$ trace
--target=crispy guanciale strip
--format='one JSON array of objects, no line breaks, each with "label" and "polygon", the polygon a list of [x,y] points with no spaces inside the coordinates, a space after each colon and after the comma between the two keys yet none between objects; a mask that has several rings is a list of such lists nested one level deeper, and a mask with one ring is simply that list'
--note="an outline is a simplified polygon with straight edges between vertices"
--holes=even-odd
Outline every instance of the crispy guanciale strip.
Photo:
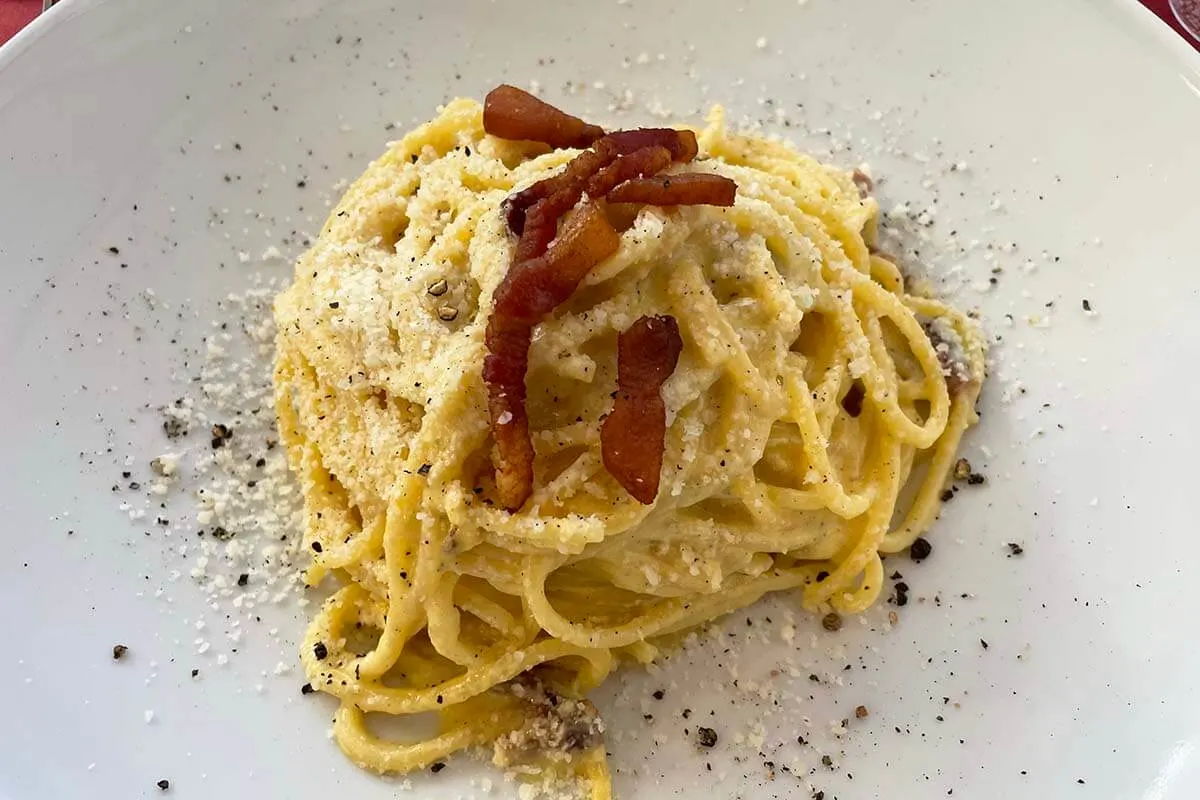
[{"label": "crispy guanciale strip", "polygon": [[587,202],[565,216],[561,232],[542,256],[515,263],[495,291],[494,307],[484,338],[489,352],[484,360],[483,377],[488,389],[491,424],[496,447],[496,487],[500,503],[510,511],[520,508],[532,492],[534,452],[528,428],[525,379],[533,328],[570,296],[592,268],[617,250],[621,240],[596,202]]},{"label": "crispy guanciale strip", "polygon": [[[605,166],[599,167],[589,178],[583,173],[608,157],[609,148],[605,147],[597,151],[588,151],[568,164],[569,179],[559,183],[557,191],[534,204],[525,214],[525,219],[512,263],[519,263],[541,255],[555,236],[558,220],[576,204],[585,193],[592,198],[604,197],[611,188],[631,178],[655,174],[671,164],[670,150],[660,146],[653,146],[618,156]],[[581,167],[572,169],[577,163]]]},{"label": "crispy guanciale strip", "polygon": [[668,128],[640,128],[613,132],[604,137],[615,145],[620,153],[629,153],[646,147],[661,146],[670,150],[673,162],[684,163],[692,161],[698,153],[698,143],[694,132],[687,130],[679,130]]},{"label": "crispy guanciale strip", "polygon": [[605,418],[601,428],[601,443],[603,462],[608,471],[635,499],[644,504],[652,504],[658,493],[665,444],[666,410],[661,395],[662,386],[675,369],[682,349],[682,341],[676,320],[670,316],[643,316],[618,337],[618,388],[612,412]]},{"label": "crispy guanciale strip", "polygon": [[686,205],[733,206],[736,193],[736,183],[727,177],[704,173],[682,173],[671,175],[660,175],[629,180],[621,184],[608,193],[607,200],[616,203],[644,203],[661,206]]},{"label": "crispy guanciale strip", "polygon": [[[555,236],[559,219],[574,207],[585,192],[592,198],[601,198],[614,186],[632,177],[657,173],[671,163],[670,152],[664,147],[649,147],[621,156],[586,178],[581,170],[572,170],[571,179],[562,183],[556,192],[540,200],[525,213],[525,219],[512,263],[520,263],[542,255]],[[589,151],[573,161],[568,169],[577,162],[590,169],[601,159],[585,157],[595,155],[595,151]],[[600,157],[606,157],[607,149]]]},{"label": "crispy guanciale strip", "polygon": [[514,252],[512,264],[517,265],[543,255],[557,234],[559,220],[574,207],[582,195],[570,189],[565,189],[537,202],[526,214],[526,221]]},{"label": "crispy guanciale strip", "polygon": [[604,197],[615,187],[624,182],[636,178],[654,175],[669,166],[672,160],[670,149],[660,146],[650,146],[620,156],[610,164],[596,172],[586,183],[585,191],[588,196],[594,198]]},{"label": "crispy guanciale strip", "polygon": [[511,195],[504,201],[503,209],[510,231],[517,234],[523,233],[528,211],[538,202],[562,193],[566,197],[574,196],[573,205],[584,192],[588,180],[621,156],[628,155],[647,148],[662,147],[670,152],[671,160],[680,163],[692,160],[698,152],[698,143],[692,131],[662,128],[658,129],[641,129],[614,132],[596,141],[591,149],[582,153],[566,165],[562,171]]},{"label": "crispy guanciale strip", "polygon": [[[505,138],[537,140],[555,147],[588,147],[557,173],[507,197],[502,208],[508,229],[519,236],[509,271],[494,293],[494,309],[488,323],[484,367],[496,454],[496,483],[499,502],[516,511],[532,493],[534,451],[528,428],[525,379],[533,328],[570,296],[591,268],[616,251],[621,241],[597,201],[619,187],[650,178],[674,162],[690,162],[699,153],[695,133],[666,128],[617,131],[609,135],[511,86],[500,86],[487,96],[483,124],[488,133]],[[674,318],[642,318],[621,338],[622,392],[612,416],[618,421],[628,417],[640,432],[657,418],[657,445],[647,448],[644,435],[627,447],[621,431],[607,434],[612,442],[603,445],[605,461],[621,483],[642,502],[651,503],[657,493],[666,416],[658,390],[673,370],[682,346]],[[674,202],[708,202],[732,204],[732,194],[715,194],[713,186],[696,185],[667,194]],[[645,391],[637,388],[643,379],[655,379],[655,360],[639,362],[636,349],[651,346],[657,359],[670,355],[662,375]],[[576,207],[586,193],[588,202]]]},{"label": "crispy guanciale strip", "polygon": [[507,197],[502,206],[506,222],[512,233],[523,234],[529,210],[538,203],[558,195],[562,197],[574,197],[568,208],[574,205],[582,194],[584,186],[590,177],[613,161],[619,154],[615,146],[606,139],[600,139],[593,148],[582,153],[567,163],[563,170]]},{"label": "crispy guanciale strip", "polygon": [[543,143],[555,148],[586,148],[605,134],[603,129],[570,115],[522,90],[510,85],[500,85],[487,94],[485,99],[483,115],[483,126],[487,133],[501,138],[515,140],[529,140]]}]

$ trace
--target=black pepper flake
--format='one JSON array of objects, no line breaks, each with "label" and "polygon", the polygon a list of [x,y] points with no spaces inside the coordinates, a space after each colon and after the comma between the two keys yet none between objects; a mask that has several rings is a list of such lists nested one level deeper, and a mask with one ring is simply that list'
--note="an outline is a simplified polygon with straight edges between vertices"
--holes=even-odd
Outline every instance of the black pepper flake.
[{"label": "black pepper flake", "polygon": [[446,765],[444,762],[439,761],[432,764],[430,768],[431,772],[435,774],[438,773],[444,769]]},{"label": "black pepper flake", "polygon": [[967,481],[968,485],[980,485],[986,482],[986,477],[979,473],[973,473],[968,476]]},{"label": "black pepper flake", "polygon": [[822,618],[822,626],[826,631],[835,632],[840,630],[842,626],[842,620],[841,616],[831,611]]},{"label": "black pepper flake", "polygon": [[321,553],[323,549],[322,544],[318,541],[314,540],[311,544],[311,548],[315,553]]},{"label": "black pepper flake", "polygon": [[432,465],[428,463],[424,463],[417,469],[417,474],[423,476],[427,476],[430,472],[432,468]]},{"label": "black pepper flake", "polygon": [[857,418],[861,414],[865,395],[865,390],[861,383],[856,381],[850,388],[842,400],[841,404],[844,410],[853,418]]},{"label": "black pepper flake", "polygon": [[686,708],[681,711],[681,716],[686,720],[690,718],[692,711],[690,708]]},{"label": "black pepper flake", "polygon": [[922,537],[915,539],[910,547],[910,556],[913,561],[920,562],[924,560],[930,556],[933,548],[929,541]]},{"label": "black pepper flake", "polygon": [[266,459],[260,457],[255,463],[256,468],[260,468],[265,467],[266,463]]},{"label": "black pepper flake", "polygon": [[825,800],[825,793],[822,789],[813,793],[813,800]]},{"label": "black pepper flake", "polygon": [[435,698],[438,705],[443,704],[444,700],[443,696],[439,694]]},{"label": "black pepper flake", "polygon": [[705,748],[710,748],[716,745],[718,739],[718,735],[714,729],[706,727],[697,728],[696,740],[698,745]]},{"label": "black pepper flake", "polygon": [[664,690],[660,690],[653,691],[652,696],[657,700],[661,700],[664,698],[665,694]]},{"label": "black pepper flake", "polygon": [[328,655],[328,651],[326,645],[322,642],[316,642],[313,647],[313,653],[317,660],[324,660]]},{"label": "black pepper flake", "polygon": [[1023,546],[1014,542],[1010,542],[1006,545],[1009,552],[1007,557],[1019,556],[1023,554],[1024,550]]},{"label": "black pepper flake", "polygon": [[307,695],[312,694],[315,690],[311,683],[306,683],[302,685],[301,690],[301,695]]},{"label": "black pepper flake", "polygon": [[829,577],[829,572],[823,570],[818,572],[815,579],[818,583],[822,582]]},{"label": "black pepper flake", "polygon": [[212,529],[211,534],[212,537],[220,541],[225,541],[232,538],[233,534],[225,528],[221,526],[218,526]]},{"label": "black pepper flake", "polygon": [[954,496],[954,492],[948,488],[944,489],[940,495],[940,499],[942,503],[949,502]]},{"label": "black pepper flake", "polygon": [[831,756],[827,755],[823,755],[821,759],[821,763],[828,768],[832,768],[833,764]]},{"label": "black pepper flake", "polygon": [[1092,310],[1092,307],[1089,300],[1085,298],[1086,299],[1082,299],[1082,310],[1089,312]]},{"label": "black pepper flake", "polygon": [[128,653],[128,647],[122,644],[113,645],[112,652],[112,658],[115,660],[120,660]]},{"label": "black pepper flake", "polygon": [[869,712],[868,708],[864,705],[860,705],[855,708],[855,716],[859,719],[863,719],[869,716]]},{"label": "black pepper flake", "polygon": [[156,784],[158,788],[162,791],[166,791],[170,788],[170,784],[169,780],[165,779],[160,779]]},{"label": "black pepper flake", "polygon": [[249,576],[248,573],[241,573],[238,577],[237,582],[238,587],[245,587],[248,583]]},{"label": "black pepper flake", "polygon": [[304,188],[307,186],[307,182],[302,179],[297,181],[296,186],[299,188]]},{"label": "black pepper flake", "polygon": [[341,304],[337,301],[333,301],[328,304],[330,309],[338,309],[340,305]]},{"label": "black pepper flake", "polygon": [[979,641],[983,649],[986,650],[990,647],[987,641],[981,638]]},{"label": "black pepper flake", "polygon": [[108,248],[108,252],[114,255],[118,255],[120,252],[119,248],[115,246],[111,246]]},{"label": "black pepper flake", "polygon": [[195,678],[199,676],[200,670],[197,668],[195,668],[191,670],[191,678]]}]

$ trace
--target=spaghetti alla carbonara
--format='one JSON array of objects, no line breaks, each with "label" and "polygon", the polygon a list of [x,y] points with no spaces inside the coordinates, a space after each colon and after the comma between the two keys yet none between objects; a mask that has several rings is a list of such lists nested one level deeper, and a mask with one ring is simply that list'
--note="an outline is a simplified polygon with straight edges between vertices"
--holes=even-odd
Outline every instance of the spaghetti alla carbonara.
[{"label": "spaghetti alla carbonara", "polygon": [[[872,605],[885,582],[880,555],[904,550],[931,524],[983,380],[984,343],[973,322],[935,298],[910,291],[898,266],[872,249],[878,206],[846,173],[821,164],[786,143],[727,131],[719,107],[698,134],[699,154],[688,170],[731,178],[738,185],[734,204],[627,207],[618,250],[595,266],[566,302],[535,327],[528,353],[527,411],[535,458],[532,494],[514,511],[496,500],[488,393],[481,375],[494,292],[507,273],[515,245],[500,208],[510,194],[562,169],[578,152],[486,135],[479,103],[461,99],[390,147],[348,190],[275,306],[278,331],[275,381],[280,432],[304,495],[310,583],[337,587],[308,629],[301,655],[312,687],[338,698],[335,739],[351,760],[380,772],[410,772],[474,745],[493,745],[496,762],[521,773],[578,776],[595,799],[611,796],[600,717],[585,695],[622,663],[648,663],[683,632],[775,592],[791,590],[810,611],[853,613]],[[660,394],[667,413],[660,486],[652,503],[638,502],[604,470],[599,434],[617,388],[617,337],[643,315],[676,319],[683,349]],[[369,715],[412,715],[436,711],[440,729],[428,738],[401,742],[378,737],[368,726]]]}]

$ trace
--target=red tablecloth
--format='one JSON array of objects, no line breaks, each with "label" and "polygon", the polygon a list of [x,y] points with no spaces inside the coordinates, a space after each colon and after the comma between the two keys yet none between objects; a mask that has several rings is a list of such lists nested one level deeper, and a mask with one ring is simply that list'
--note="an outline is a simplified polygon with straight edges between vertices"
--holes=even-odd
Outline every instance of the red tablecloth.
[{"label": "red tablecloth", "polygon": [[0,0],[0,44],[4,43],[41,11],[43,4],[42,0]]},{"label": "red tablecloth", "polygon": [[[4,43],[40,12],[43,4],[42,0],[0,0],[0,44]],[[1168,5],[1168,0],[1139,0],[1199,49],[1200,43],[1188,37],[1173,15]]]},{"label": "red tablecloth", "polygon": [[1140,0],[1140,2],[1151,10],[1178,32],[1197,49],[1200,49],[1200,43],[1190,37],[1180,24],[1169,7],[1169,0]]}]

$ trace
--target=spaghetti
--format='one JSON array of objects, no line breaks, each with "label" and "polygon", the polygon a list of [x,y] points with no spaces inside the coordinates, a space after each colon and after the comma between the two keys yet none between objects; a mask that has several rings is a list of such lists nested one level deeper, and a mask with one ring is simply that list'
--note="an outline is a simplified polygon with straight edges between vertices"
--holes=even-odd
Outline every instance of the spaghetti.
[{"label": "spaghetti", "polygon": [[[535,455],[531,496],[512,512],[498,499],[483,361],[493,298],[514,256],[505,199],[562,169],[578,152],[487,136],[479,103],[458,99],[398,142],[348,190],[277,302],[276,381],[279,430],[305,498],[305,539],[314,552],[308,580],[337,586],[308,629],[301,655],[312,687],[339,698],[334,735],[351,760],[376,771],[405,772],[430,765],[463,748],[492,743],[497,763],[532,774],[580,777],[594,800],[611,797],[601,719],[584,697],[621,663],[652,661],[677,633],[754,602],[767,592],[793,590],[811,611],[858,612],[873,604],[883,587],[882,555],[906,549],[933,521],[963,432],[977,420],[974,407],[983,377],[983,341],[971,320],[934,298],[908,292],[898,266],[870,249],[878,206],[845,173],[824,166],[782,142],[727,132],[719,107],[698,135],[699,155],[685,170],[737,182],[733,206],[632,207],[617,250],[592,268],[572,295],[534,328],[525,379],[528,427]],[[683,350],[660,391],[667,419],[659,489],[650,505],[633,498],[605,469],[600,433],[617,389],[618,336],[641,318],[659,315],[676,320]],[[439,732],[414,741],[395,741],[372,732],[371,715],[415,715],[435,712]],[[674,165],[636,191],[653,194],[680,165]]]}]

